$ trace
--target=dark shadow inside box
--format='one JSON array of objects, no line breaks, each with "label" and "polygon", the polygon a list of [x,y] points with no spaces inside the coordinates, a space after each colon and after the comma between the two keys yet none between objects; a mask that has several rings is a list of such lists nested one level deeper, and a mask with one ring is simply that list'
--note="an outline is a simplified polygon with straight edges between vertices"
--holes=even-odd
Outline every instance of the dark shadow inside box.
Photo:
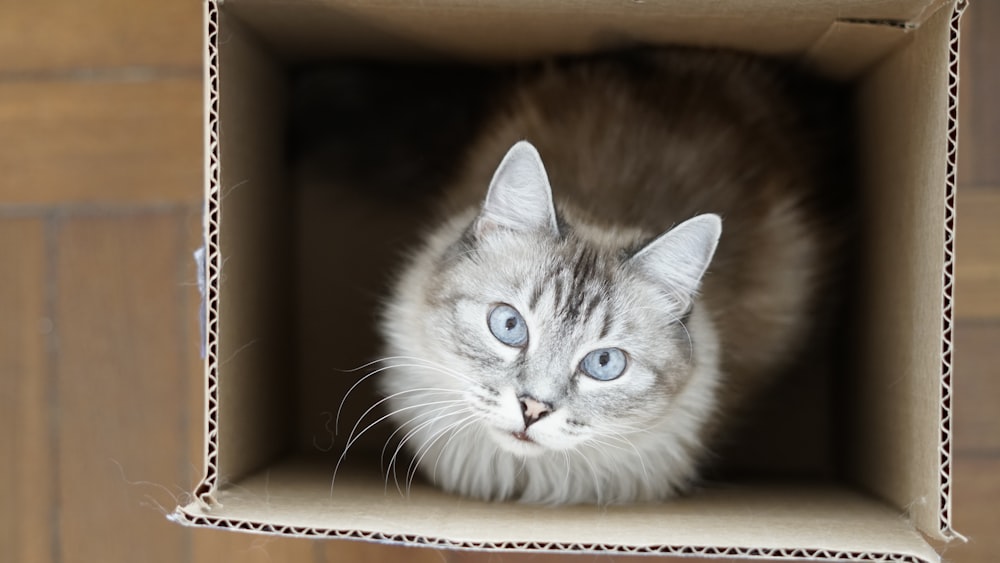
[{"label": "dark shadow inside box", "polygon": [[[351,436],[365,431],[345,456],[345,463],[362,472],[384,472],[383,448],[388,442],[388,456],[395,449],[392,425],[385,419],[374,384],[380,365],[369,363],[382,356],[376,320],[393,273],[421,235],[442,218],[435,199],[464,159],[470,140],[481,131],[484,116],[498,103],[511,72],[507,66],[416,65],[346,61],[291,68],[288,155],[294,202],[293,216],[297,403],[295,433],[290,441],[297,452],[325,459],[333,470]],[[742,424],[717,452],[718,464],[707,474],[711,480],[746,479],[829,479],[837,476],[841,452],[837,421],[844,400],[837,374],[849,368],[852,356],[845,337],[850,321],[846,314],[822,337],[835,339],[841,354],[809,356],[794,366],[778,384],[756,400],[754,408],[740,415]],[[849,123],[849,88],[823,83],[803,95],[816,97],[813,115],[840,124]],[[851,132],[841,127],[832,139],[836,160],[851,163]],[[842,213],[852,213],[849,193],[831,194],[829,205],[842,206]],[[854,292],[853,278],[845,274],[843,293],[849,303]],[[854,169],[844,165],[838,173],[848,186]]]}]

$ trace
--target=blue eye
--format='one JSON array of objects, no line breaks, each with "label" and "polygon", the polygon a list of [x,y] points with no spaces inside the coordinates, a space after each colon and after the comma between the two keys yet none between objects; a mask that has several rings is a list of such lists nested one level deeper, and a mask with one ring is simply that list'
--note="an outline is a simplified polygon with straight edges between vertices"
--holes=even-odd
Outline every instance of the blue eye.
[{"label": "blue eye", "polygon": [[580,370],[587,375],[595,379],[602,381],[608,381],[613,380],[621,376],[627,367],[627,360],[625,352],[617,348],[605,348],[592,351],[584,357],[580,364]]},{"label": "blue eye", "polygon": [[523,347],[528,341],[528,332],[526,324],[519,312],[511,306],[506,304],[499,304],[491,310],[488,317],[488,325],[492,333],[500,342],[513,347]]}]

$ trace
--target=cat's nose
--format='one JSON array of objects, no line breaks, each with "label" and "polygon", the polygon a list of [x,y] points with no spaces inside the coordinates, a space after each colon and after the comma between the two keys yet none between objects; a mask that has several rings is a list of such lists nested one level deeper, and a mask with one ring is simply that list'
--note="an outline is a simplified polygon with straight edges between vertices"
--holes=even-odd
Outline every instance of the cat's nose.
[{"label": "cat's nose", "polygon": [[525,430],[531,425],[549,414],[552,410],[551,405],[539,401],[527,396],[519,397],[520,403],[525,426]]}]

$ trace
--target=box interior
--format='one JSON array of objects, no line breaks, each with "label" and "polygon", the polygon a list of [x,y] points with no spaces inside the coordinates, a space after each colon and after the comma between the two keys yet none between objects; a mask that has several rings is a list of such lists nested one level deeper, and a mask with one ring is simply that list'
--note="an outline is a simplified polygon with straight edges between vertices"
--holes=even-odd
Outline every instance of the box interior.
[{"label": "box interior", "polygon": [[[777,2],[582,3],[489,2],[465,7],[443,2],[317,2],[230,0],[223,5],[209,2],[210,83],[219,96],[208,114],[210,150],[219,150],[210,170],[209,245],[218,245],[217,301],[209,300],[209,332],[218,338],[209,355],[209,375],[217,381],[217,395],[209,397],[209,478],[199,491],[214,504],[196,503],[184,509],[192,517],[273,525],[270,531],[299,534],[322,529],[334,535],[476,547],[546,544],[645,546],[660,553],[683,545],[907,553],[927,562],[936,558],[916,530],[940,539],[949,535],[946,491],[942,507],[942,303],[947,303],[942,265],[946,264],[949,108],[948,71],[953,4],[940,0]],[[800,407],[770,429],[796,428],[750,448],[763,463],[746,472],[751,478],[716,486],[679,502],[648,506],[543,508],[481,503],[446,495],[416,480],[406,495],[380,471],[380,450],[391,429],[382,423],[357,442],[332,480],[348,431],[377,398],[369,384],[359,385],[336,418],[345,392],[371,369],[353,370],[379,354],[373,326],[379,295],[402,249],[426,224],[429,195],[375,192],[339,183],[296,164],[295,147],[288,146],[293,67],[349,60],[501,62],[601,50],[639,43],[704,45],[736,48],[803,60],[828,76],[850,83],[854,108],[862,238],[850,340],[844,344],[851,366],[814,385],[788,385],[777,395]],[[580,526],[549,526],[551,520],[580,522]]]}]

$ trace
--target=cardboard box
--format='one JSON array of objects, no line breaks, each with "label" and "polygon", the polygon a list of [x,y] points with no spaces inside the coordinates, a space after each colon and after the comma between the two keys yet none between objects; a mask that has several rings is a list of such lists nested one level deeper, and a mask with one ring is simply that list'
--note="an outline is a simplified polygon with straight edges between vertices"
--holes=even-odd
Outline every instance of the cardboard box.
[{"label": "cardboard box", "polygon": [[[291,536],[347,538],[461,549],[585,552],[923,562],[940,560],[930,542],[951,540],[951,426],[953,252],[958,70],[958,21],[965,2],[953,0],[724,0],[536,2],[490,0],[472,3],[451,0],[354,2],[347,0],[211,0],[207,1],[206,122],[207,139],[205,336],[207,425],[205,475],[189,505],[178,507],[173,519],[185,524]],[[793,480],[776,471],[773,479],[716,487],[676,502],[635,506],[551,508],[460,499],[418,483],[404,496],[377,473],[379,436],[369,443],[375,453],[354,455],[330,486],[335,459],[317,454],[331,438],[325,429],[346,389],[359,377],[333,369],[351,367],[358,350],[372,348],[371,328],[339,326],[331,318],[364,319],[366,304],[322,295],[348,287],[370,287],[372,275],[358,256],[392,256],[383,239],[404,216],[390,205],[381,212],[349,199],[307,191],[293,198],[284,145],[289,91],[287,68],[294,63],[360,55],[395,60],[429,59],[514,60],[591,51],[621,39],[652,43],[724,46],[803,59],[853,85],[864,238],[855,369],[843,374],[832,413],[837,442],[827,449],[839,470],[834,479]],[[352,422],[372,400],[362,394],[343,417]],[[349,269],[330,268],[345,255],[355,260]],[[823,445],[833,440],[825,432],[812,438]]]}]

